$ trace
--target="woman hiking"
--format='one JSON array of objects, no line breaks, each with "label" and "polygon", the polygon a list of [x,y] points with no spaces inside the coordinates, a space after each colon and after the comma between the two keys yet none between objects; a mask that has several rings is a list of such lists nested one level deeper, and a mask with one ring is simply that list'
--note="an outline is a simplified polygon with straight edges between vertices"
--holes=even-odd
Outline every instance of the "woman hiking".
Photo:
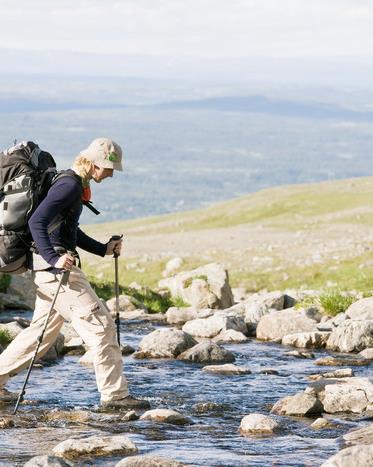
[{"label": "woman hiking", "polygon": [[[30,326],[22,331],[0,355],[0,402],[12,402],[17,399],[17,395],[10,392],[4,387],[9,378],[28,366],[35,350],[37,341],[52,303],[63,270],[70,271],[67,284],[61,286],[37,357],[42,357],[54,343],[65,320],[69,322],[93,354],[97,386],[101,396],[101,406],[107,408],[149,408],[149,401],[137,399],[129,395],[127,382],[123,374],[121,351],[117,342],[115,325],[111,315],[91,287],[84,274],[76,264],[76,246],[101,257],[121,253],[122,240],[110,240],[105,244],[97,241],[85,234],[79,227],[79,218],[81,214],[83,200],[88,201],[90,197],[90,180],[99,183],[106,178],[113,176],[114,170],[122,171],[122,151],[119,145],[107,138],[95,139],[75,160],[72,168],[64,172],[52,185],[45,198],[36,209],[29,221],[29,226],[37,252],[32,258],[30,268],[37,288],[35,309]],[[59,218],[59,220],[51,232],[51,225]]]}]

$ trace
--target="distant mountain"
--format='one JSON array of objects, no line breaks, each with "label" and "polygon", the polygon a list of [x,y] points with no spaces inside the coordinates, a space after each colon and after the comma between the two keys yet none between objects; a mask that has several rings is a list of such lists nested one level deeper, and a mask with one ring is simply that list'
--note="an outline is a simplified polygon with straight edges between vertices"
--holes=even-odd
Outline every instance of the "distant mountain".
[{"label": "distant mountain", "polygon": [[67,110],[90,109],[117,108],[123,108],[127,106],[123,104],[116,104],[112,103],[108,104],[98,102],[86,103],[88,102],[70,101],[66,101],[66,102],[54,100],[37,99],[21,98],[17,97],[13,98],[0,98],[0,113],[24,112],[37,111],[63,111]]},{"label": "distant mountain", "polygon": [[337,119],[359,121],[373,121],[373,112],[360,112],[334,105],[328,105],[321,103],[312,103],[270,99],[263,96],[230,96],[225,97],[218,97],[196,100],[189,100],[160,103],[153,108],[174,110],[183,109],[211,109],[221,111],[228,111],[245,112],[269,114],[279,116],[307,118],[322,119]]}]

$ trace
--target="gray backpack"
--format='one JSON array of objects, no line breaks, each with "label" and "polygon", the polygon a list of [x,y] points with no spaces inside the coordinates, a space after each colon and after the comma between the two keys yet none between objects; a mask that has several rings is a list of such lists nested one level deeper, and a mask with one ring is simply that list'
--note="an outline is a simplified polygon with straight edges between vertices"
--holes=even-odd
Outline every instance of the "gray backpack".
[{"label": "gray backpack", "polygon": [[57,172],[55,162],[51,154],[41,150],[34,142],[22,142],[0,153],[0,271],[19,274],[27,270],[27,258],[30,251],[32,239],[28,226],[28,220],[39,204],[46,195],[53,179]]}]

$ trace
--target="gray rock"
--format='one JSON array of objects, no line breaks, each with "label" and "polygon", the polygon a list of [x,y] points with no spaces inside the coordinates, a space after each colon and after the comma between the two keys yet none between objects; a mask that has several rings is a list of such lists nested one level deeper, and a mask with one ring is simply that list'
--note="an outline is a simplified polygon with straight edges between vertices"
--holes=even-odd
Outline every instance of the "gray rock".
[{"label": "gray rock", "polygon": [[7,291],[8,295],[19,297],[21,303],[25,306],[21,309],[28,310],[34,310],[35,306],[36,291],[36,287],[32,279],[31,271],[28,271],[22,274],[18,275],[11,274],[11,281]]},{"label": "gray rock", "polygon": [[335,329],[332,332],[327,343],[327,348],[333,350],[344,352],[349,352],[360,351],[366,348],[373,347],[373,320],[367,321],[363,321],[347,320]]},{"label": "gray rock", "polygon": [[320,323],[317,325],[317,329],[321,331],[331,332],[343,322],[347,319],[346,313],[341,312],[336,316],[332,318],[329,318],[326,316],[322,318]]},{"label": "gray rock", "polygon": [[343,437],[347,445],[356,445],[361,444],[373,445],[373,424],[369,425],[359,429],[355,429],[350,431],[346,434]]},{"label": "gray rock", "polygon": [[311,359],[315,357],[315,356],[312,352],[308,352],[295,350],[293,351],[289,351],[284,353],[285,356],[291,356],[297,358]]},{"label": "gray rock", "polygon": [[30,309],[30,305],[23,299],[16,295],[15,295],[8,293],[0,293],[0,302],[5,309],[18,310],[28,310]]},{"label": "gray rock", "polygon": [[321,374],[315,374],[309,375],[308,379],[313,380],[317,380],[325,378],[331,379],[329,378],[336,378],[353,377],[354,375],[353,370],[350,368],[344,368],[342,369],[338,369],[334,371],[330,372],[326,372]]},{"label": "gray rock", "polygon": [[238,316],[230,316],[222,312],[219,312],[209,317],[201,319],[196,319],[185,323],[182,329],[189,334],[196,337],[202,337],[211,338],[217,336],[221,331],[234,330],[243,333],[243,334],[247,332],[247,327],[243,319]]},{"label": "gray rock", "polygon": [[362,298],[362,299],[358,300],[349,306],[349,307],[346,311],[346,316],[352,320],[373,320],[373,297]]},{"label": "gray rock", "polygon": [[258,433],[267,434],[271,434],[280,427],[277,421],[270,417],[262,414],[253,413],[245,416],[241,421],[240,428],[240,432],[243,434],[260,434]]},{"label": "gray rock", "polygon": [[191,335],[183,331],[172,328],[164,328],[162,329],[157,329],[144,337],[139,344],[139,352],[134,353],[134,357],[139,358],[171,358],[176,357],[181,353],[190,348],[196,345],[196,342]]},{"label": "gray rock", "polygon": [[325,412],[330,413],[344,412],[363,413],[369,405],[373,403],[373,385],[369,378],[352,377],[350,378],[345,378],[338,383],[338,379],[334,384],[326,384],[322,400]]},{"label": "gray rock", "polygon": [[282,415],[295,416],[304,416],[317,414],[321,414],[323,411],[323,405],[316,395],[303,392],[299,392],[293,396],[288,396],[279,400],[272,408],[271,413]]},{"label": "gray rock", "polygon": [[322,418],[318,418],[309,426],[314,429],[319,429],[328,428],[332,427],[332,425],[327,419],[320,417]]},{"label": "gray rock", "polygon": [[175,257],[175,258],[170,259],[166,264],[164,271],[162,272],[162,276],[165,277],[166,277],[174,273],[181,267],[183,263],[183,259],[179,257]]},{"label": "gray rock", "polygon": [[115,465],[115,467],[182,467],[185,465],[175,460],[158,456],[148,455],[143,455],[139,456],[133,456],[124,459]]},{"label": "gray rock", "polygon": [[362,366],[369,365],[370,359],[363,358],[359,355],[353,356],[354,355],[348,356],[339,356],[337,357],[329,355],[330,356],[323,357],[314,361],[315,365],[326,366]]},{"label": "gray rock", "polygon": [[[132,297],[129,296],[124,294],[120,294],[122,295],[119,295],[119,311],[125,312],[137,310],[135,309],[139,308],[138,304],[134,304],[133,301]],[[115,313],[116,311],[116,299],[114,296],[113,298],[109,299],[106,303],[107,308],[109,309],[111,313]]]},{"label": "gray rock", "polygon": [[282,338],[282,345],[293,346],[299,348],[324,348],[330,335],[330,332],[301,332],[303,333],[298,333],[286,335]]},{"label": "gray rock", "polygon": [[168,423],[178,425],[183,425],[190,424],[191,420],[187,417],[174,410],[168,409],[154,409],[145,412],[140,418],[142,420],[150,420],[158,422]]},{"label": "gray rock", "polygon": [[261,317],[256,330],[257,338],[261,340],[270,340],[278,342],[286,335],[295,333],[316,331],[317,321],[307,317],[301,310],[297,310],[293,308],[279,311],[273,311]]},{"label": "gray rock", "polygon": [[358,446],[349,447],[342,450],[333,456],[323,463],[321,467],[370,467],[373,463],[373,445],[356,445]]},{"label": "gray rock", "polygon": [[24,467],[71,467],[74,465],[73,464],[67,461],[60,458],[60,457],[44,455],[42,455],[34,457],[24,464]]},{"label": "gray rock", "polygon": [[203,342],[205,343],[200,343],[179,355],[178,359],[191,362],[198,363],[230,363],[236,361],[233,353],[225,349],[214,343],[208,342]]},{"label": "gray rock", "polygon": [[138,414],[137,414],[135,410],[131,410],[127,412],[121,417],[121,421],[134,421],[139,419],[140,418]]},{"label": "gray rock", "polygon": [[182,325],[189,321],[196,319],[200,319],[206,318],[212,316],[216,311],[210,308],[200,309],[189,307],[182,308],[172,307],[165,313],[167,321],[170,324]]},{"label": "gray rock", "polygon": [[218,335],[213,338],[214,343],[239,343],[246,342],[248,341],[248,337],[244,334],[242,332],[231,329],[227,330],[222,330]]},{"label": "gray rock", "polygon": [[83,456],[92,456],[96,457],[112,455],[113,456],[137,454],[137,449],[133,442],[129,440],[126,436],[120,435],[115,436],[93,436],[81,439],[68,439],[60,443],[53,448],[53,453],[59,456],[71,459]]},{"label": "gray rock", "polygon": [[373,360],[373,348],[367,348],[358,353],[360,356],[366,359],[368,359]]},{"label": "gray rock", "polygon": [[257,323],[260,321],[261,317],[275,310],[282,310],[284,307],[285,296],[282,292],[274,291],[276,292],[271,292],[254,296],[245,301],[245,322],[248,324]]},{"label": "gray rock", "polygon": [[173,297],[181,297],[185,302],[198,309],[205,308],[211,308],[226,309],[233,305],[233,297],[229,283],[227,271],[218,263],[212,263],[198,268],[192,271],[180,273],[170,278],[162,279],[159,283],[159,287],[169,289]]},{"label": "gray rock", "polygon": [[224,364],[222,365],[209,365],[202,368],[202,371],[209,373],[225,375],[244,375],[251,374],[251,372],[248,368],[231,364]]},{"label": "gray rock", "polygon": [[4,330],[8,332],[11,339],[13,339],[19,334],[23,331],[24,328],[17,322],[16,321],[12,321],[12,322],[4,324],[0,324],[0,330]]},{"label": "gray rock", "polygon": [[86,352],[86,349],[83,340],[79,337],[75,337],[71,339],[66,343],[65,343],[62,349],[62,353],[63,355],[67,354],[82,355]]}]

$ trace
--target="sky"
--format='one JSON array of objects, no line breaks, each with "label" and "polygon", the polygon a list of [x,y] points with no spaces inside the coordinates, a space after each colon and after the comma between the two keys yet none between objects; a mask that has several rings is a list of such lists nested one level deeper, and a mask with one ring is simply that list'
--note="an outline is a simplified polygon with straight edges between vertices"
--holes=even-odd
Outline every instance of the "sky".
[{"label": "sky", "polygon": [[353,60],[357,57],[371,57],[373,52],[373,0],[121,0],[0,0],[0,49],[40,50],[58,50],[110,54],[158,55],[174,57],[190,57],[211,59],[253,57],[320,59],[336,58],[344,60]]}]

